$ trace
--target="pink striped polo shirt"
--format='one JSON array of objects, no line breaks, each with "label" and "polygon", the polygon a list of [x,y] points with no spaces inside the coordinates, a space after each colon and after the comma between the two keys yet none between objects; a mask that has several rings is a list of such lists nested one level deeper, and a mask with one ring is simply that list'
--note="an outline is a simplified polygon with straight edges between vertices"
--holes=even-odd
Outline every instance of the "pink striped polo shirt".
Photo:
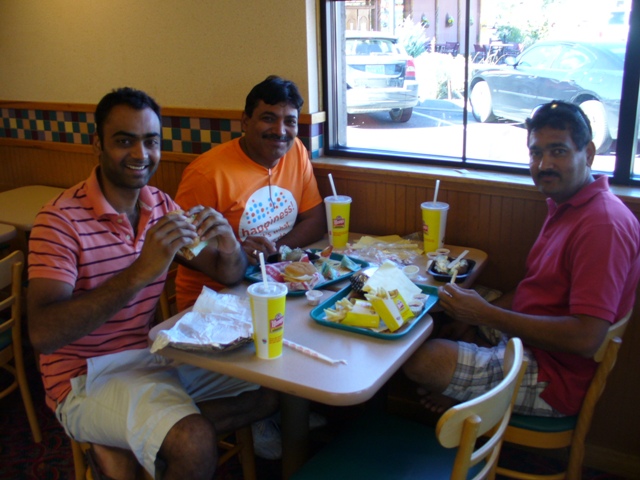
[{"label": "pink striped polo shirt", "polygon": [[[166,213],[179,207],[168,195],[156,188],[147,186],[140,190],[139,203],[141,212],[137,239],[125,213],[118,214],[104,197],[98,182],[96,167],[87,180],[67,190],[44,206],[36,217],[29,241],[28,279],[43,278],[61,281],[74,286],[74,295],[94,289],[114,275],[127,268],[140,254],[147,231]],[[125,350],[146,348],[149,328],[159,296],[163,288],[166,274],[144,288],[115,316],[90,334],[61,348],[52,354],[40,356],[41,371],[45,388],[47,405],[55,410],[57,404],[63,400],[71,389],[70,379],[87,373],[86,359]]]}]

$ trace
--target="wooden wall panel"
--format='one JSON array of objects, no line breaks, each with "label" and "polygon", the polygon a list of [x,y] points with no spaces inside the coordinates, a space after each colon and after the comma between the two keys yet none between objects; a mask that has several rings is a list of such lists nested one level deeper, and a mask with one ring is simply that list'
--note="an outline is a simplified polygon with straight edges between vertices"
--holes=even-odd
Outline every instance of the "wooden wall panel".
[{"label": "wooden wall panel", "polygon": [[[524,273],[524,262],[546,215],[546,205],[543,198],[530,184],[497,183],[489,176],[484,179],[455,177],[450,175],[440,183],[439,199],[450,204],[447,229],[447,242],[456,245],[467,245],[487,251],[490,260],[480,279],[480,283],[505,291],[513,289]],[[331,190],[327,175],[332,172],[337,192],[352,196],[351,231],[377,235],[397,234],[404,235],[421,230],[421,202],[433,199],[436,173],[420,173],[416,167],[385,170],[346,165],[320,162],[314,160],[314,168],[322,196],[330,196]],[[637,308],[626,333],[616,369],[611,377],[595,418],[590,436],[587,462],[611,472],[622,468],[624,473],[635,466],[640,472],[640,446],[637,433],[640,429],[640,415],[636,412],[640,400],[640,385],[635,379],[640,357],[637,347],[640,343],[640,308]],[[28,184],[39,184],[68,187],[86,178],[96,162],[89,147],[47,150],[31,146],[21,147],[3,142],[0,146],[0,189],[4,190]],[[152,183],[174,197],[183,171],[195,155],[165,154]],[[640,218],[640,199],[635,191],[629,191],[624,201]]]}]

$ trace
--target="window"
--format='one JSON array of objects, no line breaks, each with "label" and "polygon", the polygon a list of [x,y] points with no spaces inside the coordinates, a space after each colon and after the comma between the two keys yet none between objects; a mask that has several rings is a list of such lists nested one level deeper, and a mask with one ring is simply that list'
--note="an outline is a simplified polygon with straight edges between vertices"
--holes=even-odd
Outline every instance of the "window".
[{"label": "window", "polygon": [[593,170],[610,174],[617,184],[640,184],[640,163],[637,156],[638,91],[640,80],[638,69],[630,59],[640,56],[640,42],[627,41],[627,35],[638,37],[638,16],[631,11],[631,0],[591,0],[587,9],[582,0],[470,0],[462,3],[457,0],[324,0],[323,5],[323,25],[325,36],[325,97],[328,116],[324,152],[346,156],[390,159],[524,173],[529,169],[524,122],[536,106],[558,98],[579,104],[592,121],[597,152]]}]

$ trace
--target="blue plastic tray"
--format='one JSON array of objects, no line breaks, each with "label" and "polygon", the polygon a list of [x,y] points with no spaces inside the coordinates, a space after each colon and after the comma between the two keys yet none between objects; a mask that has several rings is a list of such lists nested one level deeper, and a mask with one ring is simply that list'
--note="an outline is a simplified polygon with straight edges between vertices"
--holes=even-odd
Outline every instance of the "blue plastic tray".
[{"label": "blue plastic tray", "polygon": [[[245,274],[245,279],[251,282],[255,282],[262,281],[262,276],[260,267],[256,265],[248,268]],[[332,280],[321,282],[314,286],[314,289],[319,289],[342,281],[351,277],[356,272],[350,272]],[[369,263],[365,261],[349,256],[350,259],[355,263],[361,266],[361,268],[365,268],[369,267]],[[288,292],[288,296],[300,296],[305,294],[305,290],[296,290]],[[344,255],[336,253],[331,253],[330,258],[337,261],[341,261]],[[319,254],[322,249],[311,249],[307,251]]]},{"label": "blue plastic tray", "polygon": [[421,313],[394,332],[377,332],[370,329],[360,327],[352,326],[326,320],[324,309],[329,308],[333,308],[336,302],[349,295],[353,286],[349,285],[310,311],[311,318],[321,325],[384,339],[391,340],[397,339],[408,333],[438,301],[438,288],[430,285],[417,285],[422,291],[429,296]]}]

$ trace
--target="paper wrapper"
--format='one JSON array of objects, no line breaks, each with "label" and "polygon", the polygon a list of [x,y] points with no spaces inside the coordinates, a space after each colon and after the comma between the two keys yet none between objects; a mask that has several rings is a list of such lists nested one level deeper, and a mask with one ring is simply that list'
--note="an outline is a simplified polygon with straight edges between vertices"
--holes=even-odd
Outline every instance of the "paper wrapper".
[{"label": "paper wrapper", "polygon": [[413,263],[423,252],[423,247],[410,240],[404,239],[396,235],[379,237],[363,236],[355,244],[348,244],[344,253],[367,261],[371,263],[381,264],[387,260],[391,261],[398,265],[408,265]]},{"label": "paper wrapper", "polygon": [[253,330],[249,303],[248,298],[242,298],[235,295],[218,293],[204,286],[191,312],[186,313],[170,330],[163,330],[159,332],[151,348],[152,353],[168,346],[184,350],[209,352],[230,350],[251,342]]}]

